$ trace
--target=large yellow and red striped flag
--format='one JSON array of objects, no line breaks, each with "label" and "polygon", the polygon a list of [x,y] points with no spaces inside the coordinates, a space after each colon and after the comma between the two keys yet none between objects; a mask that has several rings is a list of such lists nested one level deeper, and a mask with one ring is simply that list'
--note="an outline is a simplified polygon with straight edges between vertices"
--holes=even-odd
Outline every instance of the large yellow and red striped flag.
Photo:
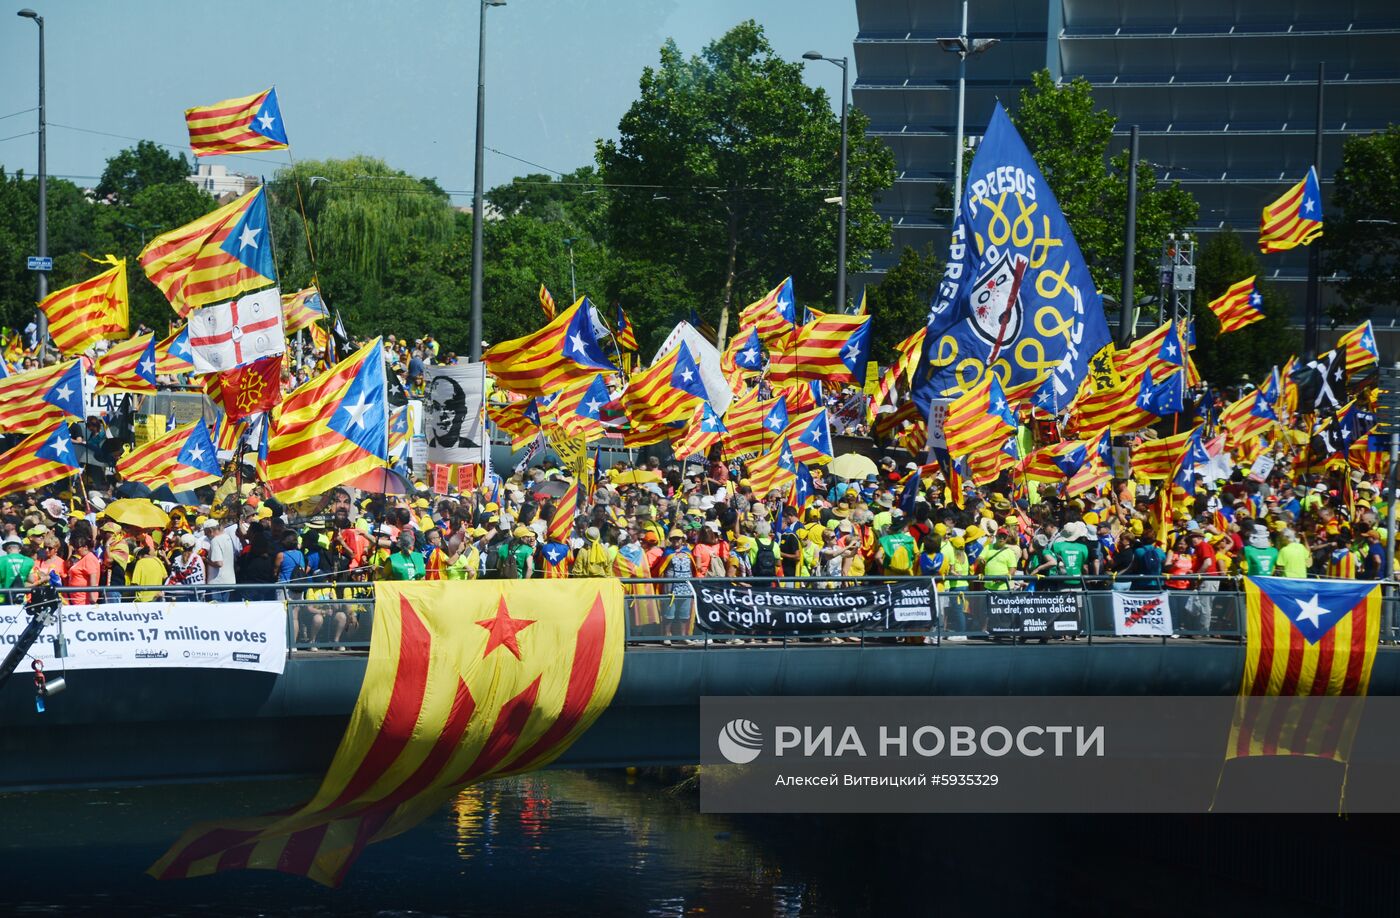
[{"label": "large yellow and red striped flag", "polygon": [[1191,439],[1201,428],[1200,424],[1195,428],[1171,436],[1144,440],[1131,449],[1131,463],[1133,472],[1152,480],[1164,480],[1172,477],[1189,447]]},{"label": "large yellow and red striped flag", "polygon": [[871,400],[868,407],[867,422],[873,423],[875,413],[901,379],[908,380],[908,375],[918,364],[927,334],[927,327],[923,326],[895,346],[897,357],[882,377],[877,394]]},{"label": "large yellow and red striped flag", "polygon": [[174,429],[122,456],[117,463],[117,471],[122,479],[141,483],[153,488],[167,484],[172,491],[187,491],[219,480],[221,472],[217,459],[216,448],[202,419]]},{"label": "large yellow and red striped flag", "polygon": [[161,375],[168,375],[172,376],[193,371],[192,353],[189,342],[188,326],[182,324],[168,336],[156,344],[156,374]]},{"label": "large yellow and red striped flag", "polygon": [[1351,376],[1368,367],[1379,362],[1379,354],[1371,319],[1366,321],[1341,335],[1338,340],[1338,348],[1344,348],[1347,374]]},{"label": "large yellow and red striped flag", "polygon": [[686,343],[682,341],[649,368],[631,376],[622,397],[623,408],[630,424],[642,427],[687,420],[694,412],[697,405],[706,400],[707,393],[701,378],[699,366]]},{"label": "large yellow and red striped flag", "polygon": [[200,876],[231,869],[270,869],[308,877],[324,885],[337,886],[366,845],[401,834],[421,822],[469,784],[545,767],[567,749],[610,704],[620,678],[624,648],[623,589],[616,579],[586,580],[376,583],[372,646],[361,689],[349,725],[318,792],[295,812],[193,826],[148,870],[160,879]]},{"label": "large yellow and red striped flag", "polygon": [[550,394],[570,380],[603,372],[616,372],[617,368],[609,361],[598,343],[592,320],[592,306],[586,297],[582,297],[538,332],[492,346],[483,356],[488,372],[501,388],[524,395],[541,396]]},{"label": "large yellow and red striped flag", "polygon": [[739,323],[740,328],[755,328],[760,339],[766,344],[774,344],[784,350],[790,341],[796,322],[796,309],[792,278],[788,277],[761,298],[743,308],[740,314]]},{"label": "large yellow and red striped flag", "polygon": [[795,484],[797,477],[797,466],[787,439],[781,436],[769,449],[746,462],[749,483],[756,498],[764,499],[774,492]]},{"label": "large yellow and red striped flag", "polygon": [[788,426],[789,418],[785,396],[781,395],[769,400],[760,400],[758,390],[754,389],[734,400],[730,405],[724,417],[728,432],[723,436],[725,456],[732,457],[760,452],[771,446]]},{"label": "large yellow and red striped flag", "polygon": [[547,525],[546,540],[550,542],[568,543],[578,511],[579,497],[578,480],[570,479],[566,488],[555,503],[555,510]]},{"label": "large yellow and red striped flag", "polygon": [[727,430],[723,421],[714,411],[710,403],[706,401],[697,406],[682,434],[673,444],[673,454],[681,460],[694,455],[708,456],[711,447],[718,443]]},{"label": "large yellow and red striped flag", "polygon": [[323,494],[345,481],[388,464],[388,413],[385,371],[381,339],[376,338],[351,355],[296,389],[271,411],[264,481],[277,498],[289,503]]},{"label": "large yellow and red striped flag", "polygon": [[289,294],[282,294],[280,299],[283,312],[284,333],[289,337],[300,329],[308,327],[319,321],[328,317],[328,313],[317,287],[311,286]]},{"label": "large yellow and red striped flag", "polygon": [[260,187],[186,225],[156,237],[141,252],[140,261],[147,276],[163,293],[179,316],[186,316],[197,307],[230,300],[242,293],[276,282],[276,271],[272,253],[268,213],[264,188]]},{"label": "large yellow and red striped flag", "polygon": [[1307,755],[1347,761],[1357,725],[1355,717],[1347,716],[1316,720],[1309,717],[1316,709],[1277,704],[1260,705],[1258,696],[1366,696],[1378,642],[1382,613],[1380,583],[1348,580],[1306,580],[1276,577],[1246,577],[1246,654],[1235,717],[1226,758],[1256,755]]},{"label": "large yellow and red striped flag", "polygon": [[949,454],[963,459],[970,464],[976,455],[998,451],[1009,436],[1016,432],[1019,423],[1006,400],[999,378],[994,374],[986,373],[981,381],[955,399],[947,408],[944,424],[944,437]]},{"label": "large yellow and red striped flag", "polygon": [[1092,377],[1087,377],[1071,409],[1070,430],[1081,437],[1109,428],[1116,433],[1125,433],[1143,429],[1158,422],[1161,418],[1140,406],[1139,397],[1152,388],[1152,374],[1143,369],[1127,376],[1118,384],[1108,389],[1093,390]]},{"label": "large yellow and red striped flag", "polygon": [[797,331],[792,344],[783,354],[783,360],[792,361],[796,378],[826,382],[864,382],[871,338],[871,316],[824,313],[808,309],[810,317]]},{"label": "large yellow and red striped flag", "polygon": [[542,409],[542,420],[545,425],[556,424],[569,436],[591,442],[605,436],[606,431],[601,419],[602,409],[614,400],[603,373],[571,380],[559,389]]},{"label": "large yellow and red striped flag", "polygon": [[1278,199],[1264,208],[1262,213],[1259,242],[1261,252],[1270,253],[1291,249],[1299,245],[1306,245],[1323,234],[1323,212],[1319,181],[1315,169],[1310,167],[1304,179],[1292,187]]},{"label": "large yellow and red striped flag", "polygon": [[542,422],[536,399],[531,398],[502,404],[491,402],[487,402],[487,414],[491,422],[512,438],[512,450],[518,450],[540,433],[542,428]]},{"label": "large yellow and red striped flag", "polygon": [[87,415],[83,392],[83,374],[80,360],[73,360],[65,363],[35,369],[0,379],[0,431],[29,433],[47,429],[54,423],[68,416],[81,419]]},{"label": "large yellow and red striped flag", "polygon": [[67,423],[57,422],[27,437],[11,449],[0,455],[0,496],[41,488],[77,473],[79,468]]},{"label": "large yellow and red striped flag", "polygon": [[1263,299],[1256,286],[1256,276],[1251,276],[1233,284],[1219,297],[1209,302],[1208,306],[1218,319],[1220,326],[1220,335],[1239,330],[1264,318]]},{"label": "large yellow and red striped flag", "polygon": [[158,371],[158,362],[152,333],[145,333],[115,345],[95,361],[96,391],[100,393],[121,392],[140,394],[152,394],[156,392],[156,375]]},{"label": "large yellow and red striped flag", "polygon": [[68,356],[76,356],[85,352],[98,341],[125,337],[128,331],[128,296],[126,260],[108,254],[99,264],[111,264],[111,268],[83,281],[51,293],[38,304],[48,320],[48,332],[58,350]]},{"label": "large yellow and red striped flag", "polygon": [[192,149],[196,156],[250,153],[288,149],[288,142],[274,87],[262,92],[187,109],[185,115]]}]

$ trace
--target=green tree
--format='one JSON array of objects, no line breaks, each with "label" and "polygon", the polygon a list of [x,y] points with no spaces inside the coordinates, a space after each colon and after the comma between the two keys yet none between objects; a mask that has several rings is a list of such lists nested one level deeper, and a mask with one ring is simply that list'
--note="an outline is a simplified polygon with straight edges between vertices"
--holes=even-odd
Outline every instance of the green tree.
[{"label": "green tree", "polygon": [[96,197],[117,204],[128,204],[141,189],[156,185],[182,183],[192,170],[183,153],[174,156],[153,141],[140,140],[135,147],[124,149],[108,160],[95,191]]},{"label": "green tree", "polygon": [[1246,328],[1221,336],[1218,321],[1207,304],[1224,293],[1229,286],[1261,271],[1257,257],[1233,230],[1228,229],[1211,236],[1197,251],[1197,285],[1194,301],[1195,327],[1197,345],[1193,357],[1203,377],[1215,385],[1236,385],[1244,376],[1257,384],[1270,367],[1283,364],[1299,347],[1299,336],[1289,328],[1290,307],[1286,297],[1262,280],[1256,283],[1263,296],[1265,317]]},{"label": "green tree", "polygon": [[[36,274],[26,269],[26,256],[37,251],[37,181],[19,171],[9,176],[0,168],[0,318],[5,325],[22,328],[33,319],[37,292]],[[68,181],[50,177],[47,182],[48,210],[48,248],[55,261],[49,278],[49,290],[56,290],[96,273],[95,266],[78,253],[91,248],[92,210],[81,188]]]},{"label": "green tree", "polygon": [[1330,305],[1329,313],[1336,322],[1351,324],[1368,317],[1374,308],[1400,304],[1400,171],[1400,126],[1392,125],[1381,133],[1348,138],[1343,146],[1342,165],[1334,174],[1332,198],[1327,207],[1324,237],[1320,240],[1327,271],[1343,275],[1341,301]]},{"label": "green tree", "polygon": [[[1046,70],[1033,74],[1032,85],[1022,91],[1014,122],[1058,200],[1099,289],[1118,297],[1121,286],[1129,161],[1127,151],[1107,157],[1116,118],[1110,113],[1096,108],[1090,84],[1082,78],[1058,85]],[[1159,184],[1152,164],[1140,161],[1138,171],[1137,248],[1135,266],[1135,299],[1158,293],[1157,266],[1161,244],[1170,232],[1180,233],[1196,219],[1199,204],[1177,183]]]},{"label": "green tree", "polygon": [[[328,305],[338,308],[354,333],[369,327],[382,328],[385,315],[393,315],[396,323],[441,335],[445,329],[426,324],[431,317],[442,319],[444,310],[450,310],[450,323],[466,322],[466,302],[432,303],[430,308],[401,296],[402,282],[420,290],[429,280],[405,275],[406,268],[429,262],[453,239],[456,223],[450,201],[434,180],[413,177],[375,158],[360,156],[354,158],[299,162],[294,169],[280,170],[269,186],[270,209],[280,282],[284,289],[296,289],[317,281]],[[390,298],[404,313],[388,312]]]},{"label": "green tree", "polygon": [[[607,190],[608,243],[622,258],[674,266],[694,299],[690,302],[726,334],[733,309],[792,274],[798,298],[827,305],[834,285],[837,208],[823,202],[839,188],[840,128],[826,93],[802,82],[803,65],[777,56],[757,23],[746,20],[687,60],[672,40],[661,46],[659,66],[643,70],[639,97],[620,121],[618,139],[599,142],[597,160]],[[880,141],[865,137],[866,118],[858,111],[850,112],[848,269],[857,269],[872,250],[888,245],[890,227],[874,213],[873,197],[893,182],[893,155]]]},{"label": "green tree", "polygon": [[164,331],[175,315],[164,295],[146,279],[138,260],[141,251],[154,237],[184,225],[212,211],[218,205],[214,198],[196,186],[180,178],[169,182],[146,185],[135,192],[126,203],[91,207],[93,228],[91,239],[85,244],[95,254],[111,253],[127,259],[131,326],[145,325],[159,332]]},{"label": "green tree", "polygon": [[894,346],[927,323],[929,307],[942,276],[945,264],[935,253],[932,245],[926,245],[921,251],[907,245],[902,251],[898,261],[875,286],[867,290],[867,307],[872,316],[872,358],[884,365],[895,359]]}]

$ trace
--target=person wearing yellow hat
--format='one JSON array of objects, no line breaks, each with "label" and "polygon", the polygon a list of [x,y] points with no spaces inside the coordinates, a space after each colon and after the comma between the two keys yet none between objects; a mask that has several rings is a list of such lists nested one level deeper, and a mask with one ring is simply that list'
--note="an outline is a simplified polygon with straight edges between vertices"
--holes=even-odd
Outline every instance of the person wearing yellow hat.
[{"label": "person wearing yellow hat", "polygon": [[536,532],[526,525],[518,525],[512,530],[511,539],[501,544],[498,550],[500,576],[505,579],[529,579],[534,573],[534,556],[536,548]]},{"label": "person wearing yellow hat", "polygon": [[693,554],[686,541],[685,533],[680,528],[672,528],[668,533],[668,545],[656,566],[656,576],[674,581],[669,587],[670,600],[662,605],[662,634],[668,638],[662,643],[670,644],[669,637],[688,635],[692,615],[694,591],[688,581],[695,575]]},{"label": "person wearing yellow hat", "polygon": [[[948,540],[948,560],[947,579],[944,584],[946,593],[942,601],[944,619],[943,626],[946,630],[959,633],[967,630],[966,615],[966,598],[963,594],[968,590],[971,563],[966,550],[966,541],[964,537],[955,536]],[[957,634],[956,639],[965,640],[964,636]]]}]

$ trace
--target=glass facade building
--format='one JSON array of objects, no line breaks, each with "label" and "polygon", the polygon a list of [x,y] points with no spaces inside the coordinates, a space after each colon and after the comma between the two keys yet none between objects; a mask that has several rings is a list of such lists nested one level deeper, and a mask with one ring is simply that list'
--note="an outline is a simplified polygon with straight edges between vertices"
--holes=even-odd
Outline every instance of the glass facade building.
[{"label": "glass facade building", "polygon": [[[1141,155],[1163,178],[1178,180],[1200,203],[1200,216],[1192,231],[1203,235],[1231,226],[1253,241],[1263,207],[1304,175],[1314,156],[1318,63],[1326,66],[1322,179],[1325,203],[1344,139],[1400,122],[1400,3],[1395,0],[1155,0],[972,0],[968,34],[1001,42],[967,62],[965,134],[974,145],[997,98],[1013,111],[1033,72],[1045,68],[1060,81],[1082,76],[1093,85],[1096,102],[1117,117],[1115,149],[1124,147],[1131,124],[1139,125]],[[959,33],[961,5],[957,0],[857,0],[859,31],[854,44],[857,73],[852,99],[871,119],[870,132],[893,148],[898,178],[878,207],[894,228],[894,248],[875,257],[872,272],[887,270],[905,245],[947,246],[957,110],[957,55],[943,50],[935,39]],[[1300,319],[1307,271],[1306,249],[1264,257],[1265,275],[1290,295]],[[1395,307],[1374,319],[1379,326],[1400,326]]]}]

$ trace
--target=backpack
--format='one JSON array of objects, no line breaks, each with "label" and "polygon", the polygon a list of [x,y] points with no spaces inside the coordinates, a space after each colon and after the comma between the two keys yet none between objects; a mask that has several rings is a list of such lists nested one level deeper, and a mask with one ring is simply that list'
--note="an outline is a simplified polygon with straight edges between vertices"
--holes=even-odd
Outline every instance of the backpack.
[{"label": "backpack", "polygon": [[907,543],[899,540],[895,545],[892,551],[886,559],[885,564],[886,572],[895,575],[912,575],[914,558]]},{"label": "backpack", "polygon": [[1142,550],[1140,558],[1141,562],[1141,573],[1150,575],[1161,574],[1165,554],[1155,545],[1146,545]]},{"label": "backpack", "polygon": [[517,542],[513,540],[505,544],[498,566],[499,576],[503,579],[520,579],[520,571],[515,552]]},{"label": "backpack", "polygon": [[763,577],[775,576],[778,565],[778,550],[775,542],[769,540],[766,545],[762,541],[758,542],[756,553],[751,566],[751,575]]}]

